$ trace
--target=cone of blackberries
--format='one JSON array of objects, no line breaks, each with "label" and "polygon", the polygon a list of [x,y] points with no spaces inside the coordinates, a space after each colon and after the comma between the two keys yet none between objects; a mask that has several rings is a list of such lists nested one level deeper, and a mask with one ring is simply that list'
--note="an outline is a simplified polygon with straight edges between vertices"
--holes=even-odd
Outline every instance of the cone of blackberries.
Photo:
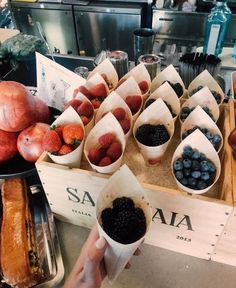
[{"label": "cone of blackberries", "polygon": [[147,227],[145,215],[142,209],[138,207],[136,207],[134,202],[131,198],[123,196],[115,199],[112,203],[112,207],[104,209],[101,214],[101,223],[104,230],[112,239],[120,243],[125,244],[129,244],[135,242],[145,235]]}]

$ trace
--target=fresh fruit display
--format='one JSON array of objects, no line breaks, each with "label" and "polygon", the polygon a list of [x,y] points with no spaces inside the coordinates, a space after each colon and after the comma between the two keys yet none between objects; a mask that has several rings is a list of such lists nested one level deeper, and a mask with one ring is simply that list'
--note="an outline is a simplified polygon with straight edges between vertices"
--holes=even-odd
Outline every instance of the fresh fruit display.
[{"label": "fresh fruit display", "polygon": [[169,132],[163,124],[159,124],[155,125],[151,124],[144,124],[139,127],[138,128],[135,134],[136,139],[141,143],[144,145],[149,146],[158,146],[163,144],[169,140],[170,138]]},{"label": "fresh fruit display", "polygon": [[[176,117],[176,114],[174,113],[172,108],[170,104],[168,103],[166,102],[168,101],[163,100],[166,105],[168,108],[173,118]],[[156,99],[152,98],[151,98],[146,101],[144,109],[145,109],[149,106],[154,102],[155,102]]]},{"label": "fresh fruit display", "polygon": [[[183,122],[195,108],[196,107],[189,108],[191,107],[186,106],[184,107],[182,107],[180,113],[180,118]],[[212,113],[210,109],[208,108],[210,107],[204,106],[202,108],[212,119],[214,122],[214,118]]]},{"label": "fresh fruit display", "polygon": [[55,126],[49,128],[51,129],[47,131],[43,139],[43,144],[44,150],[48,151],[48,152],[58,156],[64,155],[69,153],[76,149],[80,144],[82,141],[84,137],[84,131],[83,127],[79,124],[72,124],[74,123],[53,127]]},{"label": "fresh fruit display", "polygon": [[91,148],[90,148],[87,155],[90,162],[95,165],[102,166],[106,166],[111,164],[117,160],[119,159],[122,154],[122,147],[121,143],[117,140],[115,135],[113,133],[109,132],[107,133],[102,135],[98,138],[98,142],[96,146]]},{"label": "fresh fruit display", "polygon": [[[218,105],[219,104],[221,103],[221,97],[220,93],[216,92],[218,91],[210,90],[215,99]],[[190,97],[197,92],[203,88],[202,84],[201,86],[200,84],[198,87],[192,90],[189,94]]]},{"label": "fresh fruit display", "polygon": [[189,188],[196,190],[201,190],[205,189],[210,186],[214,182],[216,175],[216,168],[215,164],[202,153],[197,150],[198,149],[194,149],[189,145],[184,147],[182,155],[177,159],[173,163],[173,168],[174,174],[177,180],[183,185]]},{"label": "fresh fruit display", "polygon": [[172,88],[175,92],[178,97],[181,97],[183,94],[184,93],[182,85],[179,83],[173,83],[168,80],[166,80],[161,84],[164,84],[165,82],[169,82],[168,83]]},{"label": "fresh fruit display", "polygon": [[20,154],[26,161],[33,162],[37,161],[37,160],[44,151],[43,141],[44,137],[44,136],[47,132],[49,128],[49,125],[44,123],[38,122],[21,131],[17,139],[17,147]]},{"label": "fresh fruit display", "polygon": [[142,104],[142,99],[140,95],[130,95],[125,98],[125,101],[127,105],[128,105],[132,113],[132,115],[136,114],[140,109]]},{"label": "fresh fruit display", "polygon": [[131,198],[125,197],[120,197],[115,199],[112,203],[112,207],[106,208],[102,211],[101,216],[102,226],[105,232],[114,240],[120,243],[125,244],[129,244],[134,242],[140,239],[145,233],[147,228],[146,219],[145,215],[142,209],[138,207],[136,207],[134,202]]},{"label": "fresh fruit display", "polygon": [[94,113],[94,108],[91,102],[86,100],[87,101],[83,101],[78,99],[73,99],[71,100],[65,104],[64,110],[65,110],[70,106],[72,106],[77,112],[79,114],[84,125],[85,126],[91,121]]},{"label": "fresh fruit display", "polygon": [[182,139],[184,139],[193,132],[197,129],[199,129],[206,137],[211,143],[217,152],[221,144],[222,140],[221,136],[219,134],[215,134],[211,132],[206,128],[200,127],[201,126],[196,126],[192,128],[185,131],[182,135]]},{"label": "fresh fruit display", "polygon": [[17,147],[17,141],[18,133],[14,132],[8,132],[1,130],[0,131],[0,163],[8,160],[14,157],[17,153],[18,152]]}]

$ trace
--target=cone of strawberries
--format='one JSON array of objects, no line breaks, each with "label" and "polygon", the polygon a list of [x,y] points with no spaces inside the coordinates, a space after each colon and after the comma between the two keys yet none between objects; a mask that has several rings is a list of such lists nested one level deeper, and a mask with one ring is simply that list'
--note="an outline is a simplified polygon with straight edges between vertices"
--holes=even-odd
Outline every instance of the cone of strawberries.
[{"label": "cone of strawberries", "polygon": [[80,117],[76,111],[70,106],[53,122],[50,128],[45,134],[43,141],[44,148],[48,153],[53,162],[60,164],[66,165],[70,167],[80,167],[81,158],[82,154],[85,135],[85,131],[83,123]]}]

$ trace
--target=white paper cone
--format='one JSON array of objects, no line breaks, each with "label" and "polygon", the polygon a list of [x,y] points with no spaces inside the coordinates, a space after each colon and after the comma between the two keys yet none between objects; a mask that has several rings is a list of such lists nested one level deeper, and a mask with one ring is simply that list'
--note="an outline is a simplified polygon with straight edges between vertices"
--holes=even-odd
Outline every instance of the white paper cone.
[{"label": "white paper cone", "polygon": [[[109,244],[105,254],[105,264],[108,278],[111,283],[114,282],[132,256],[135,251],[143,240],[150,227],[152,220],[152,213],[149,201],[145,192],[139,183],[134,175],[130,170],[127,165],[123,165],[113,176],[112,175],[103,190],[99,194],[96,205],[96,212],[97,220],[99,224],[99,234],[104,237]],[[117,198],[123,196],[131,198],[134,202],[136,207],[141,208],[145,214],[147,226],[146,232],[144,236],[135,242],[130,244],[122,244],[115,241],[108,236],[101,226],[101,213],[104,209],[112,206],[112,201]]]},{"label": "white paper cone", "polygon": [[[118,169],[120,167],[122,160],[126,142],[124,133],[119,123],[112,113],[110,112],[104,116],[92,129],[87,137],[85,141],[84,149],[84,153],[87,160],[93,169],[100,173],[112,173]],[[119,159],[116,160],[116,161],[109,165],[102,167],[95,165],[89,161],[88,156],[88,155],[90,148],[97,147],[99,146],[98,141],[99,137],[109,132],[113,133],[120,142],[122,146],[122,154]]]},{"label": "white paper cone", "polygon": [[[192,194],[201,194],[205,193],[215,184],[219,177],[221,172],[221,163],[218,154],[212,145],[203,134],[200,130],[197,129],[187,137],[179,144],[174,153],[173,156],[171,164],[172,173],[174,178],[175,179],[177,184],[180,189]],[[173,165],[174,161],[182,156],[183,151],[184,147],[190,145],[193,149],[197,149],[200,152],[205,154],[207,158],[211,160],[215,165],[217,170],[214,182],[211,185],[204,189],[200,190],[195,190],[187,187],[181,184],[176,178],[174,174]]]},{"label": "white paper cone", "polygon": [[210,133],[217,134],[222,138],[221,143],[217,151],[218,152],[220,151],[223,145],[223,137],[221,132],[218,127],[208,114],[198,105],[190,114],[183,123],[181,127],[181,140],[182,138],[183,133],[197,126],[201,127],[202,128],[207,128]]},{"label": "white paper cone", "polygon": [[180,106],[180,101],[178,97],[173,89],[168,82],[165,82],[165,83],[156,89],[147,99],[144,105],[144,108],[146,103],[149,99],[156,99],[160,98],[164,101],[165,101],[171,106],[172,110],[176,115],[177,116],[173,117],[173,118],[175,122],[179,114],[181,105]]},{"label": "white paper cone", "polygon": [[219,84],[217,82],[207,70],[205,70],[199,74],[189,85],[188,90],[188,94],[189,94],[195,89],[200,86],[207,86],[211,91],[215,91],[219,93],[221,97],[221,101],[220,101],[219,105],[222,104],[222,103],[224,99],[224,93],[221,88]]},{"label": "white paper cone", "polygon": [[[154,165],[160,163],[167,148],[174,133],[174,121],[172,116],[168,108],[161,98],[159,98],[144,110],[139,116],[134,124],[133,130],[133,134],[137,144],[143,157],[148,165]],[[137,129],[142,125],[147,124],[163,124],[168,131],[170,136],[169,140],[165,143],[161,145],[157,146],[152,146],[154,147],[144,145],[138,141],[136,137],[135,137]]]},{"label": "white paper cone", "polygon": [[94,74],[99,73],[100,75],[105,74],[107,78],[107,82],[106,80],[109,90],[111,91],[117,86],[118,80],[118,76],[117,72],[115,68],[109,59],[107,58],[89,73],[88,79],[90,79]]},{"label": "white paper cone", "polygon": [[[59,164],[66,165],[72,168],[79,168],[81,160],[83,149],[84,142],[85,136],[78,147],[76,149],[69,153],[65,155],[59,156],[54,155],[48,152],[49,157],[56,163]],[[80,124],[83,128],[84,132],[84,136],[85,135],[85,131],[83,123],[80,117],[76,111],[70,106],[53,122],[51,126],[58,126],[72,123],[76,123]]]},{"label": "white paper cone", "polygon": [[[212,114],[214,119],[212,120],[215,122],[218,120],[220,112],[219,111],[219,107],[215,99],[210,91],[208,87],[204,87],[193,95],[188,99],[185,101],[181,108],[186,107],[192,108],[197,106],[198,105],[202,107],[203,107],[207,106],[210,110]],[[185,121],[181,119],[181,111],[180,114],[180,122],[182,123]]]},{"label": "white paper cone", "polygon": [[183,89],[183,93],[181,97],[178,98],[182,98],[184,96],[185,92],[186,89],[181,77],[172,64],[171,64],[159,73],[153,80],[151,84],[151,88],[150,89],[151,93],[155,91],[158,87],[162,85],[163,82],[167,80],[174,84],[177,83],[181,84],[181,85]]},{"label": "white paper cone", "polygon": [[106,113],[111,112],[116,108],[122,108],[124,109],[126,113],[126,117],[125,118],[130,120],[130,128],[128,132],[125,135],[126,141],[131,134],[133,122],[132,118],[132,114],[130,109],[123,99],[114,91],[109,94],[109,95],[103,102],[99,108],[96,114],[95,121],[95,125]]}]

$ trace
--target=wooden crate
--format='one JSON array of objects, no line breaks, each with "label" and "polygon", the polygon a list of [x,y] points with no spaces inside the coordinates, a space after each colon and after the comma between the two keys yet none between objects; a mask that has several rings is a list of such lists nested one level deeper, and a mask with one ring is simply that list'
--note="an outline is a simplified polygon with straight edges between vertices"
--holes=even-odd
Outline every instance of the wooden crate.
[{"label": "wooden crate", "polygon": [[[227,141],[224,141],[224,145],[220,155],[222,166],[222,170],[220,178],[214,186],[205,195],[190,195],[178,189],[170,170],[171,158],[176,147],[180,141],[179,137],[180,131],[177,123],[175,135],[161,165],[154,167],[149,167],[145,166],[144,162],[132,137],[127,144],[123,162],[126,163],[136,176],[148,194],[153,210],[153,223],[145,241],[152,245],[183,253],[205,259],[210,259],[215,252],[216,246],[222,236],[225,227],[233,210],[232,167],[231,158],[231,152]],[[95,205],[97,196],[108,180],[109,176],[100,174],[92,171],[88,163],[83,159],[81,165],[81,169],[71,169],[65,166],[52,163],[45,152],[37,162],[36,166],[47,197],[52,210],[57,218],[80,226],[91,227],[94,220],[95,212]],[[224,104],[221,112],[221,116],[218,122],[224,138],[228,135],[230,128],[230,105]]]}]

